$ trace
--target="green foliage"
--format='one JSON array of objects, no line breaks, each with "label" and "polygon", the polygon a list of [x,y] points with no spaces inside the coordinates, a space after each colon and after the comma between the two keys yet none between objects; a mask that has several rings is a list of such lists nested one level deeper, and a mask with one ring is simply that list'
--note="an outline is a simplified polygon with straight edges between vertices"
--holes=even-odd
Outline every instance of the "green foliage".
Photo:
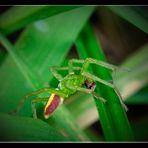
[{"label": "green foliage", "polygon": [[148,16],[147,13],[148,15],[147,11],[148,12],[146,7],[128,6],[118,6],[120,7],[113,6],[109,6],[109,7],[112,11],[116,13],[131,23],[146,33],[148,33]]},{"label": "green foliage", "polygon": [[[122,72],[124,71],[120,70],[116,73],[116,84],[119,89],[121,92],[122,96],[126,99],[126,98],[131,96],[138,91],[144,87],[148,84],[148,79],[147,75],[148,71],[148,53],[147,55],[148,48],[148,44],[147,44],[143,46],[140,49],[132,55],[127,58],[121,65],[120,68],[127,68],[131,71],[127,72]],[[139,102],[139,104],[141,100],[142,102],[142,99],[140,99]],[[145,101],[147,102],[146,99]]]},{"label": "green foliage", "polygon": [[[95,99],[96,106],[98,110],[99,116],[100,114],[100,119],[105,136],[107,140],[132,140],[132,134],[127,118],[122,105],[120,103],[120,99],[113,89],[109,88],[108,87],[101,84],[97,84],[96,92],[101,95],[101,97],[105,98],[106,99],[108,103],[104,104],[104,103],[100,101]],[[97,43],[91,27],[90,24],[88,24],[81,33],[80,38],[78,38],[78,43],[77,45],[80,58],[85,58],[90,56],[99,60],[105,60],[105,57],[103,53],[100,45],[97,45]],[[93,67],[92,65],[92,72],[99,77],[100,77],[105,80],[112,80],[111,75],[108,71],[103,69],[99,67]],[[83,54],[81,54],[81,52],[83,49]],[[93,49],[94,50],[89,50],[89,49]],[[84,53],[85,51],[85,55]],[[118,117],[118,121],[117,119]]]},{"label": "green foliage", "polygon": [[1,30],[4,34],[8,34],[12,32],[16,31],[21,28],[24,27],[29,24],[35,22],[33,21],[41,20],[46,18],[63,12],[80,7],[81,6],[62,6],[64,7],[58,6],[37,6],[33,7],[27,6],[14,6],[8,10],[0,16],[0,26]]},{"label": "green foliage", "polygon": [[26,117],[22,117],[12,116],[2,113],[0,113],[1,122],[0,123],[0,140],[3,141],[52,141],[50,142],[57,141],[68,141],[68,139],[63,135],[57,131],[52,127],[46,123],[38,119],[35,120],[31,118]]},{"label": "green foliage", "polygon": [[[20,100],[26,93],[36,89],[41,88],[48,84],[53,76],[49,72],[49,67],[62,64],[67,53],[74,40],[75,40],[79,32],[92,12],[95,7],[87,7],[81,8],[65,13],[37,22],[30,26],[28,26],[19,39],[15,47],[11,46],[11,45],[5,38],[1,36],[1,40],[10,54],[4,62],[1,67],[0,80],[1,83],[5,83],[1,89],[1,101],[0,110],[4,112],[10,111],[16,107]],[[61,130],[65,130],[64,131],[66,135],[70,136],[70,140],[78,140],[82,139],[85,140],[87,139],[80,130],[75,130],[80,128],[74,123],[73,117],[68,113],[68,110],[66,114],[66,110],[63,105],[55,116],[53,120],[56,120]],[[24,105],[19,113],[21,115],[25,116],[29,116],[32,114],[30,100],[26,100]],[[65,113],[63,115],[62,107]],[[73,30],[71,30],[71,26],[73,26]],[[71,21],[68,20],[72,17]],[[60,28],[58,26],[60,22]],[[80,19],[82,21],[77,21]],[[15,78],[17,74],[17,79]],[[79,14],[79,18],[77,17]],[[7,98],[7,102],[5,101]]]},{"label": "green foliage", "polygon": [[[0,40],[2,45],[8,51],[0,50],[0,81],[1,85],[0,94],[0,116],[1,120],[0,127],[0,140],[7,141],[100,141],[104,140],[111,141],[125,141],[134,139],[132,133],[133,131],[136,139],[146,139],[147,134],[143,134],[148,119],[145,117],[138,122],[140,123],[129,122],[126,113],[121,105],[119,98],[114,91],[114,90],[103,85],[97,83],[96,92],[107,100],[107,104],[104,104],[90,95],[78,92],[65,101],[63,105],[47,120],[42,117],[44,104],[42,102],[37,104],[37,109],[38,119],[32,119],[31,101],[35,97],[31,97],[25,101],[20,111],[14,116],[7,114],[11,111],[16,108],[21,99],[25,94],[44,87],[57,87],[58,82],[49,71],[49,66],[61,66],[66,65],[71,55],[69,54],[72,46],[75,43],[78,56],[83,59],[87,57],[92,57],[100,60],[107,61],[106,57],[100,43],[98,43],[94,31],[90,22],[90,18],[97,8],[94,6],[43,6],[13,6],[0,15]],[[140,49],[128,58],[121,64],[121,68],[127,68],[131,69],[131,72],[116,71],[115,83],[126,101],[127,104],[147,104],[147,69],[147,44]],[[147,16],[142,9],[135,7],[129,7],[123,6],[121,7],[109,6],[109,8],[142,30],[147,33]],[[90,71],[99,77],[106,80],[111,80],[112,78],[110,71],[100,67],[92,65]],[[6,36],[14,33],[20,29],[24,29],[13,45]],[[100,121],[103,132],[103,137],[94,130],[91,126],[95,121]],[[135,81],[139,84],[135,89],[131,89]],[[131,90],[129,94],[126,88]],[[45,93],[43,96],[50,95]],[[132,125],[132,131],[130,125]],[[141,129],[141,131],[136,129]]]}]

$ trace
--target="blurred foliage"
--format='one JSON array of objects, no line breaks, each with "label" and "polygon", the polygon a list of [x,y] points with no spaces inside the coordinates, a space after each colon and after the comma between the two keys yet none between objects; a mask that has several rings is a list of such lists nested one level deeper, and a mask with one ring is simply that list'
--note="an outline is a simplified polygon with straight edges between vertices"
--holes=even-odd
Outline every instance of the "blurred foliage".
[{"label": "blurred foliage", "polygon": [[[1,43],[0,48],[0,81],[1,85],[0,94],[0,116],[2,121],[0,124],[0,140],[3,141],[98,141],[113,140],[115,141],[129,139],[120,133],[120,128],[127,131],[127,127],[131,125],[134,136],[136,141],[148,141],[148,132],[146,132],[148,125],[147,107],[148,101],[148,79],[147,75],[148,71],[148,38],[147,31],[148,19],[147,6],[57,6],[17,6],[7,7],[1,6],[0,23],[0,30],[2,34],[0,36]],[[119,70],[115,73],[115,83],[129,109],[127,113],[122,112],[120,104],[118,108],[114,107],[116,101],[116,97],[107,87],[97,84],[97,92],[111,100],[111,106],[107,107],[98,101],[94,100],[92,96],[77,92],[64,102],[64,103],[55,113],[52,117],[47,120],[43,119],[42,113],[44,105],[42,102],[37,104],[37,111],[39,119],[36,120],[32,119],[31,103],[32,97],[25,101],[21,109],[16,116],[8,115],[8,112],[14,109],[25,94],[43,87],[57,87],[58,81],[53,77],[49,71],[50,66],[66,66],[70,58],[79,58],[93,57],[100,60],[104,60],[119,66]],[[111,78],[106,70],[92,67],[94,73],[107,80]],[[46,93],[41,96],[48,96]],[[128,118],[129,124],[126,118],[126,114]],[[127,67],[130,71],[125,70]],[[68,74],[63,72],[62,75]],[[110,130],[106,127],[110,126]]]}]

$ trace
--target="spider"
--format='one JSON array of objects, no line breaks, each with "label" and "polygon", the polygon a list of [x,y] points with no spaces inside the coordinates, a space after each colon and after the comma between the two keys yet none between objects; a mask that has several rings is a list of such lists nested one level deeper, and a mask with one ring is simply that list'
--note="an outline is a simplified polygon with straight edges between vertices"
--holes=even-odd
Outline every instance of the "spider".
[{"label": "spider", "polygon": [[[90,94],[91,94],[96,98],[100,100],[105,103],[106,101],[105,99],[98,95],[95,91],[96,83],[95,84],[96,81],[114,89],[116,89],[114,85],[113,84],[98,77],[92,74],[87,71],[90,64],[95,64],[101,66],[110,70],[113,71],[117,69],[117,66],[115,66],[111,64],[91,58],[90,58],[83,59],[70,59],[67,67],[51,67],[50,70],[51,72],[54,76],[59,82],[58,87],[56,88],[43,88],[28,94],[24,97],[14,112],[18,112],[22,105],[25,100],[30,96],[34,96],[46,92],[52,94],[48,97],[42,98],[37,98],[33,100],[32,101],[32,107],[33,117],[37,119],[37,115],[35,105],[36,103],[41,101],[46,103],[44,110],[44,118],[47,119],[56,111],[58,107],[62,104],[63,100],[67,98],[78,91],[83,92]],[[68,71],[68,73],[64,78],[60,73],[59,75],[58,71]],[[82,64],[82,67],[78,66],[74,66],[74,63]],[[81,73],[77,74],[73,71],[77,70]],[[117,90],[116,91],[115,91],[119,97],[120,96]],[[122,105],[126,108],[124,104],[121,101]]]}]

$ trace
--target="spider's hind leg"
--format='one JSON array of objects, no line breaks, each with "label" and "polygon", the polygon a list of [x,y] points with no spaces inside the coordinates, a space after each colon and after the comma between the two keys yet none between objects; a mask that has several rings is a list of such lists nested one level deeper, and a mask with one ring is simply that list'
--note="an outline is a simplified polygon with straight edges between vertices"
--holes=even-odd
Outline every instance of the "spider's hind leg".
[{"label": "spider's hind leg", "polygon": [[[101,97],[92,90],[87,88],[77,87],[76,90],[81,92],[88,93],[86,94],[91,94],[97,99],[98,99],[104,103],[108,102],[107,101],[107,100]],[[74,89],[75,90],[74,88],[68,85],[65,87],[67,87],[73,90]]]},{"label": "spider's hind leg", "polygon": [[91,94],[97,99],[98,99],[104,103],[108,102],[107,101],[107,100],[103,98],[93,91],[94,90],[83,88],[77,88],[77,91],[79,91]]},{"label": "spider's hind leg", "polygon": [[15,110],[11,111],[10,114],[15,114],[20,110],[24,103],[26,99],[30,97],[30,96],[34,96],[39,95],[46,92],[47,93],[53,94],[51,93],[53,93],[58,95],[62,97],[65,97],[65,93],[64,95],[61,91],[51,88],[43,88],[41,89],[40,89],[36,91],[29,93],[23,97],[18,105]]}]

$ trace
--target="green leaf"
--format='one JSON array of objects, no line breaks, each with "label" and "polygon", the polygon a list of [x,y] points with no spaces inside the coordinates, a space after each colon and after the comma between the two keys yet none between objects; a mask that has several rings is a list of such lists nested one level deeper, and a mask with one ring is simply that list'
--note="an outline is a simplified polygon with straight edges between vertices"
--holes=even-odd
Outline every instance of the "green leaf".
[{"label": "green leaf", "polygon": [[125,101],[127,104],[132,104],[141,105],[139,104],[143,105],[147,105],[146,104],[148,105],[148,92],[147,94],[148,90],[148,85],[144,87],[138,91],[133,95],[127,98]]},{"label": "green leaf", "polygon": [[6,52],[4,52],[0,47],[0,66],[2,64],[6,56]]},{"label": "green leaf", "polygon": [[33,23],[35,21],[47,18],[58,14],[61,13],[74,9],[79,7],[81,6],[13,6],[13,7],[9,9],[0,16],[0,29],[4,34],[8,34],[18,30],[19,29],[26,26],[27,25]]},{"label": "green leaf", "polygon": [[144,10],[144,7],[128,6],[108,6],[108,8],[109,8],[114,12],[120,16],[134,25],[146,33],[148,33],[148,12],[146,8],[146,6]]},{"label": "green leaf", "polygon": [[[107,140],[111,141],[112,140],[132,140],[133,138],[132,132],[129,123],[125,112],[120,102],[120,99],[113,89],[98,83],[96,83],[97,87],[96,88],[96,92],[102,97],[106,99],[108,103],[105,104],[99,100],[95,99],[96,106],[100,117],[100,120],[104,135],[106,139]],[[78,51],[80,58],[85,58],[90,57],[94,58],[98,60],[105,60],[105,57],[102,51],[101,47],[97,42],[90,24],[87,24],[81,33],[76,43],[77,45]],[[112,80],[111,73],[107,70],[103,69],[98,66],[94,67],[92,65],[93,74],[105,80]],[[83,54],[80,53],[82,53],[81,51],[83,50]],[[83,57],[86,56],[88,57]]]},{"label": "green leaf", "polygon": [[[61,65],[64,61],[67,54],[71,46],[75,40],[78,34],[90,16],[94,9],[94,7],[83,7],[78,9],[77,9],[51,17],[47,19],[39,21],[32,25],[27,27],[17,42],[15,48],[8,43],[4,37],[1,38],[3,43],[7,49],[10,55],[8,55],[0,70],[0,81],[3,86],[0,91],[0,110],[4,112],[8,112],[15,108],[25,94],[32,91],[45,86],[48,86],[48,82],[52,80],[53,76],[49,72],[49,66],[57,66]],[[56,123],[51,125],[59,128],[72,140],[88,140],[88,139],[75,122],[72,116],[64,106],[60,106],[62,107],[58,110],[56,112],[50,120]],[[29,98],[24,104],[19,113],[19,115],[26,116],[32,115],[31,106],[31,98]]]},{"label": "green leaf", "polygon": [[0,140],[3,141],[68,141],[68,139],[61,133],[57,131],[52,127],[46,123],[38,119],[34,119],[26,117],[21,117],[13,116],[7,115],[9,114],[0,113],[1,122],[0,123]]},{"label": "green leaf", "polygon": [[[99,117],[98,116],[97,107],[96,109],[95,103],[92,96],[84,93],[79,92],[77,93],[69,98],[70,99],[65,100],[65,104],[66,106],[72,114],[75,117],[76,121],[82,129],[84,129],[90,126],[95,122],[97,121]],[[78,109],[75,109],[76,108]]]},{"label": "green leaf", "polygon": [[[148,46],[147,44],[142,47],[136,52],[130,56],[124,61],[116,72],[115,81],[115,83],[121,94],[126,104],[146,104],[148,103],[148,99],[147,92],[148,92],[147,88],[148,76],[147,78],[148,68],[148,56],[147,52],[148,50]],[[77,119],[77,123],[83,128],[85,128],[97,121],[98,117],[95,104],[92,97],[90,95],[82,94],[79,93],[71,97],[71,99],[66,101],[66,104],[68,108],[76,118]],[[73,109],[77,107],[77,111]],[[86,118],[90,115],[91,114],[90,118]],[[128,69],[131,71],[126,71],[126,69]],[[79,44],[82,43],[81,41]],[[77,43],[78,45],[78,40]],[[140,85],[135,85],[138,84]]]},{"label": "green leaf", "polygon": [[[147,55],[148,48],[148,44],[147,44],[142,47],[136,52],[125,60],[120,66],[121,70],[117,71],[116,76],[116,80],[115,82],[121,93],[123,97],[123,99],[127,99],[125,98],[129,97],[138,91],[143,87],[148,84],[148,79],[147,75],[148,71],[148,53]],[[129,69],[129,72],[124,71],[122,70],[127,69],[125,68]]]}]

